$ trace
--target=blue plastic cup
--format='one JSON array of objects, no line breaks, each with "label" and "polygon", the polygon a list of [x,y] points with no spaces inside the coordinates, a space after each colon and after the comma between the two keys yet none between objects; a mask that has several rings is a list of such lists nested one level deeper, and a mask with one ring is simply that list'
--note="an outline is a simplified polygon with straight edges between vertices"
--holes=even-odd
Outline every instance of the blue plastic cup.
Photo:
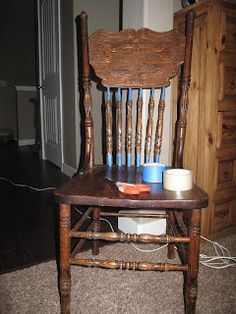
[{"label": "blue plastic cup", "polygon": [[163,181],[163,172],[167,169],[167,165],[158,163],[144,163],[142,169],[142,179],[144,182],[153,183],[162,183]]}]

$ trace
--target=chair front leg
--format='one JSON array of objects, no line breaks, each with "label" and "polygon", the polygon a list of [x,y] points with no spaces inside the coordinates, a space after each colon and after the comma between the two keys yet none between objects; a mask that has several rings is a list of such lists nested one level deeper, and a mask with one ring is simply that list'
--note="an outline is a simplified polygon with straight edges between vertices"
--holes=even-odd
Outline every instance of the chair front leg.
[{"label": "chair front leg", "polygon": [[197,279],[198,281],[199,261],[200,245],[201,223],[201,209],[193,209],[191,212],[189,231],[189,235],[190,239],[188,254],[188,268],[187,273],[185,279],[184,289],[185,299],[185,314],[195,314],[196,303],[198,290],[198,284]]},{"label": "chair front leg", "polygon": [[66,204],[60,204],[60,270],[59,285],[61,304],[61,314],[70,314],[70,302],[71,284],[70,266],[71,243],[70,235],[71,223],[71,206]]},{"label": "chair front leg", "polygon": [[[93,207],[93,231],[95,232],[99,232],[100,230],[100,208],[95,207],[94,209]],[[99,253],[99,240],[93,240],[92,254],[94,255],[98,255]]]}]

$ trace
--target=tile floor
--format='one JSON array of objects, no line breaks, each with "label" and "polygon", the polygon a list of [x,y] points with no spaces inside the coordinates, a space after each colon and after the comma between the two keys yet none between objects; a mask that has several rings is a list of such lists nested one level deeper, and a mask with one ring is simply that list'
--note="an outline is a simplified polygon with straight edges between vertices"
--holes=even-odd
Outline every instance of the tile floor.
[{"label": "tile floor", "polygon": [[[6,272],[32,265],[47,260],[54,259],[57,253],[58,237],[57,218],[58,212],[54,200],[53,191],[39,192],[26,188],[21,188],[14,186],[8,182],[0,179],[0,211],[1,215],[0,220],[0,273]],[[31,146],[18,147],[17,142],[12,142],[7,144],[0,144],[0,176],[11,180],[17,183],[22,183],[41,188],[46,187],[58,187],[70,178],[61,173],[59,168],[47,161],[41,160]]]}]

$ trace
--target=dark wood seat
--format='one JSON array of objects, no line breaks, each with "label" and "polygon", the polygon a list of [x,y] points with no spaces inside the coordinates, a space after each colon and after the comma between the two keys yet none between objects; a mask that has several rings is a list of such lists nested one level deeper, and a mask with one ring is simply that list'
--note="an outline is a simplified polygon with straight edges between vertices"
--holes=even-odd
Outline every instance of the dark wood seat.
[{"label": "dark wood seat", "polygon": [[[179,67],[183,64],[178,107],[179,110],[174,144],[173,168],[183,168],[183,154],[188,103],[188,91],[190,83],[191,56],[194,12],[190,12],[187,17],[186,37],[176,31],[160,33],[145,29],[135,31],[130,29],[115,33],[99,30],[90,36],[89,43],[87,33],[87,16],[83,11],[78,19],[82,49],[83,89],[82,93],[84,110],[85,149],[83,166],[75,177],[55,192],[56,199],[60,206],[60,285],[61,307],[62,313],[70,313],[70,295],[71,287],[70,268],[71,264],[83,266],[119,269],[173,271],[184,271],[185,313],[195,313],[197,294],[197,283],[199,259],[201,213],[201,209],[208,206],[208,195],[195,184],[191,190],[185,191],[172,191],[164,189],[162,182],[149,184],[152,191],[135,195],[124,194],[118,190],[114,182],[142,183],[142,158],[146,162],[159,162],[161,149],[163,124],[163,113],[165,105],[165,87],[169,85],[169,80],[179,73]],[[99,252],[99,240],[113,241],[168,244],[168,258],[172,259],[174,255],[174,244],[178,247],[181,263],[177,264],[169,263],[148,263],[111,260],[81,259],[78,254],[85,240],[93,240],[92,254],[96,256]],[[94,165],[94,146],[90,68],[90,63],[107,88],[105,108],[106,108],[106,155],[107,165]],[[125,234],[121,232],[102,232],[100,224],[100,216],[123,217],[138,217],[167,218],[167,233],[162,235],[150,234]],[[145,145],[142,144],[142,110],[144,103],[142,95],[142,89],[149,89],[151,94],[148,103],[148,115],[145,141]],[[78,222],[71,226],[71,205],[80,205],[87,208]],[[155,102],[154,95],[154,88],[161,88],[157,119],[155,141],[153,137]],[[133,100],[132,89],[138,89],[136,119],[135,128],[132,119]],[[126,109],[126,118],[122,120],[122,89],[128,89]],[[125,147],[126,158],[122,157],[123,146],[122,126],[125,119],[126,124]],[[82,225],[92,213],[93,219],[87,231],[79,231]],[[71,253],[71,238],[80,239]],[[132,139],[133,129],[136,129],[135,144],[134,148]],[[112,119],[112,108],[116,108],[116,116]],[[112,93],[116,93],[116,100],[113,105]],[[141,213],[134,213],[133,209],[143,209]],[[149,213],[148,209],[157,210],[157,213]],[[116,127],[115,133],[112,125],[115,121]],[[124,207],[126,211],[120,212]]]},{"label": "dark wood seat", "polygon": [[117,180],[118,177],[120,182],[138,183],[142,183],[142,167],[138,168],[134,166],[128,167],[124,166],[120,167],[115,166],[110,169],[110,167],[104,166],[95,166],[92,170],[79,174],[62,187],[56,190],[56,195],[57,199],[68,204],[74,204],[81,205],[88,204],[91,206],[114,206],[114,211],[116,207],[142,208],[146,209],[151,208],[173,208],[186,209],[203,208],[207,206],[208,200],[207,194],[197,186],[195,184],[192,190],[179,192],[167,190],[164,189],[161,183],[148,184],[151,186],[151,193],[142,193],[138,195],[130,195],[119,192],[116,186],[106,178]]}]

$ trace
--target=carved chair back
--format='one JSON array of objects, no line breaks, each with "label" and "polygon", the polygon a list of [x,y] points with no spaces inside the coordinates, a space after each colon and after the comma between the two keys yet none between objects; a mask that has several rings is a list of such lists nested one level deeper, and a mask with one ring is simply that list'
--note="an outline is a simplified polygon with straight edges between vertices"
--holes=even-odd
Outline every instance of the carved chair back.
[{"label": "carved chair back", "polygon": [[[94,138],[92,110],[90,66],[101,80],[102,85],[106,88],[105,105],[106,143],[106,160],[109,167],[115,163],[119,166],[126,163],[127,167],[135,163],[138,168],[141,164],[142,148],[144,146],[144,162],[159,162],[161,149],[163,128],[163,114],[165,106],[165,89],[170,83],[170,79],[178,74],[181,65],[183,65],[178,108],[178,118],[176,126],[176,133],[173,164],[176,167],[182,167],[183,159],[183,152],[186,124],[186,116],[188,105],[188,92],[190,80],[192,37],[194,15],[191,11],[187,16],[186,36],[175,30],[161,33],[145,28],[137,30],[128,29],[118,32],[109,32],[99,29],[88,38],[87,25],[87,16],[84,12],[79,16],[82,48],[82,76],[84,95],[83,101],[85,116],[84,124],[85,128],[85,167],[91,168],[94,164]],[[121,98],[123,89],[127,90],[126,112],[124,120],[122,116],[122,107],[124,103]],[[145,136],[143,136],[143,106],[148,106],[148,113]],[[143,91],[147,89],[150,94],[148,103],[144,102]],[[160,88],[160,98],[156,107],[154,94]],[[154,110],[158,110],[157,121],[154,121]],[[136,122],[134,126],[132,110],[135,110]],[[125,163],[122,158],[122,149],[125,149]],[[133,90],[137,90],[137,98],[133,99]],[[125,136],[121,133],[125,122]],[[146,138],[143,146],[142,138]],[[115,120],[112,114],[115,110]],[[114,132],[117,136],[114,141]],[[115,92],[115,105],[113,96]],[[137,131],[134,137],[133,132]]]}]

